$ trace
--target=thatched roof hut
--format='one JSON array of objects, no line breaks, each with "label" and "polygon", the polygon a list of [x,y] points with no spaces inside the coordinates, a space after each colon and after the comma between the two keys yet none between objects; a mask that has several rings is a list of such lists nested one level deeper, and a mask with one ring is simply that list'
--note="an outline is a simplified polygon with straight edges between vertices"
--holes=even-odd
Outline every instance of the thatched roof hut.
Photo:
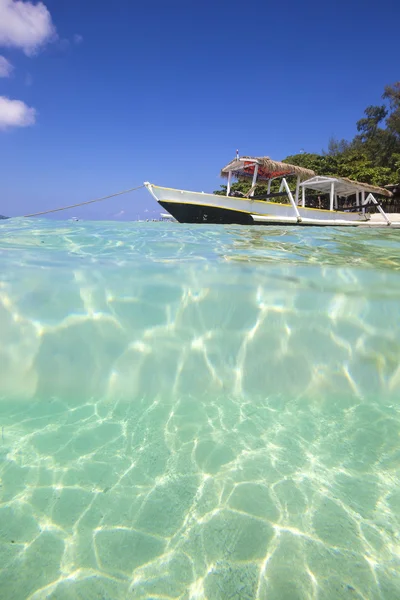
[{"label": "thatched roof hut", "polygon": [[286,163],[275,161],[268,157],[249,157],[245,156],[236,158],[226,165],[221,171],[221,176],[228,178],[230,171],[237,179],[246,179],[253,176],[256,165],[258,165],[258,175],[257,179],[267,181],[275,177],[295,175],[300,177],[301,181],[315,176],[315,172],[309,169]]}]

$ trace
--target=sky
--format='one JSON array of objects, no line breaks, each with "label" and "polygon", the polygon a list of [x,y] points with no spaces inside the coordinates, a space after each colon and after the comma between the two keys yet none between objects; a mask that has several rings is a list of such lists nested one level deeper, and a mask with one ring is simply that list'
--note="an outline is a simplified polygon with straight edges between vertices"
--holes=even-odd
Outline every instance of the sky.
[{"label": "sky", "polygon": [[[282,4],[259,0],[148,1],[110,0],[46,0],[38,3],[19,0],[0,0],[0,214],[15,216],[88,200],[136,186],[146,181],[165,186],[198,191],[213,191],[220,186],[219,170],[236,155],[267,155],[277,160],[301,152],[319,152],[327,146],[330,137],[351,139],[356,132],[356,122],[369,104],[380,104],[384,86],[400,79],[400,53],[394,24],[400,19],[400,3],[389,0],[337,0],[333,2],[287,0]],[[161,210],[145,189],[129,195],[57,214],[54,218],[110,219],[125,220],[157,217]]]}]

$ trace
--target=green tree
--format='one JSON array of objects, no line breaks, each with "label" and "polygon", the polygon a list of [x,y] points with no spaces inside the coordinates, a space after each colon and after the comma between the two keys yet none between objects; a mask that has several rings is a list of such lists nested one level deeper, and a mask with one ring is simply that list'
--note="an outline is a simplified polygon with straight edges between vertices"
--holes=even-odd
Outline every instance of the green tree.
[{"label": "green tree", "polygon": [[[327,150],[320,153],[305,153],[288,156],[283,162],[310,169],[320,175],[347,177],[354,180],[381,186],[400,183],[400,81],[385,87],[383,97],[385,105],[369,106],[364,110],[364,115],[356,124],[358,134],[350,141],[331,138],[328,142]],[[239,181],[232,184],[232,189],[246,194],[250,188],[251,182]],[[260,184],[255,191],[255,195],[265,194],[267,189],[265,184]],[[274,181],[271,188],[272,192],[278,191],[279,182]],[[214,193],[221,194],[226,194],[226,185]]]},{"label": "green tree", "polygon": [[400,139],[400,82],[396,82],[396,83],[390,86],[386,86],[384,91],[383,98],[388,101],[389,105],[389,115],[386,122],[389,130],[396,138]]},{"label": "green tree", "polygon": [[381,123],[387,116],[388,112],[385,106],[370,106],[365,109],[364,113],[367,116],[357,121],[357,129],[360,133],[360,138],[362,142],[366,142],[375,136],[378,130],[379,123]]},{"label": "green tree", "polygon": [[328,144],[328,148],[327,152],[323,151],[322,153],[325,155],[336,156],[345,152],[349,149],[351,145],[348,141],[344,139],[338,140],[334,137],[330,137]]},{"label": "green tree", "polygon": [[385,125],[385,120],[388,115],[388,109],[384,106],[369,106],[365,111],[365,117],[361,119],[357,122],[357,129],[359,133],[354,139],[352,146],[360,154],[364,156],[375,165],[379,167],[388,167],[390,170],[392,159],[392,154],[396,151],[398,144],[396,137],[387,127],[381,127],[380,124]]}]

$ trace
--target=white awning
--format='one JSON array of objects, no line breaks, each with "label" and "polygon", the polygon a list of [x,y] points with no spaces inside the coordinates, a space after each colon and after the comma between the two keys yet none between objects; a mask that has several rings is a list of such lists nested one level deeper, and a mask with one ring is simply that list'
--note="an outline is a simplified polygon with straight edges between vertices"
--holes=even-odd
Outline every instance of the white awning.
[{"label": "white awning", "polygon": [[358,182],[345,178],[322,176],[316,176],[299,184],[304,188],[313,189],[325,194],[330,194],[332,183],[334,184],[334,190],[336,195],[343,197],[347,197],[355,194],[358,192],[363,192],[387,196],[393,195],[385,189],[376,186]]}]

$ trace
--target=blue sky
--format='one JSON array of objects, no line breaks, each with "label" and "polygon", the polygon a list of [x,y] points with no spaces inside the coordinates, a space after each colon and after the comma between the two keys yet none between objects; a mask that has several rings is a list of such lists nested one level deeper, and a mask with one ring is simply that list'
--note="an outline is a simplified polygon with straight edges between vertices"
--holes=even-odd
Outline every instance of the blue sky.
[{"label": "blue sky", "polygon": [[[218,170],[234,156],[237,147],[241,154],[268,155],[278,160],[300,151],[320,152],[330,137],[351,138],[366,106],[380,103],[384,85],[400,80],[398,40],[390,24],[399,22],[400,5],[390,0],[372,1],[302,2],[289,0],[281,5],[264,1],[206,0],[202,2],[120,1],[48,0],[38,6],[12,0],[0,0],[0,54],[6,62],[0,63],[0,95],[6,98],[0,106],[0,213],[12,216],[94,198],[150,181],[157,184],[188,189],[211,191],[219,186]],[[137,193],[70,212],[57,214],[57,218],[136,218],[160,213],[158,207],[144,189]],[[24,32],[16,20],[22,10],[31,10],[37,25],[35,32]],[[23,106],[8,103],[11,99],[23,102]]]}]

